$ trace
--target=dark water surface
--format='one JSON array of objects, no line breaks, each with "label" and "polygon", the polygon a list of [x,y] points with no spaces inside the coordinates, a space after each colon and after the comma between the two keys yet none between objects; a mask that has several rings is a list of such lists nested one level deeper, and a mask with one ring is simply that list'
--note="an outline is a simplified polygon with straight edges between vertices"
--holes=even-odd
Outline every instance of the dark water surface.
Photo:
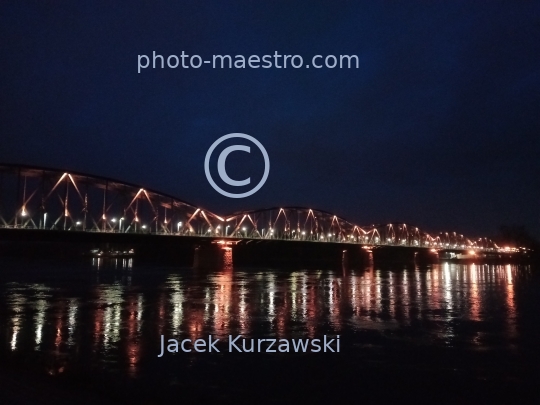
[{"label": "dark water surface", "polygon": [[[82,263],[25,262],[2,259],[0,266],[0,350],[2,390],[6,403],[74,403],[110,403],[148,404],[169,403],[434,403],[539,403],[540,285],[538,274],[531,266],[503,265],[466,265],[447,263],[425,267],[403,266],[330,271],[224,268],[221,272],[142,265],[127,259]],[[224,344],[220,353],[176,353],[158,358],[161,337],[181,339],[213,336],[225,341],[230,334],[258,338],[317,338],[340,335],[340,353],[229,353]]]}]

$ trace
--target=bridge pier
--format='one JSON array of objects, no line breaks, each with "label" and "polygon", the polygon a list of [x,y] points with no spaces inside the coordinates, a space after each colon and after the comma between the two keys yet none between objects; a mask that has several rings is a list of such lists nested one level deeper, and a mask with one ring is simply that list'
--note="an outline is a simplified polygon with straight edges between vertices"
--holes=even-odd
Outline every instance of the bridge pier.
[{"label": "bridge pier", "polygon": [[393,264],[397,263],[418,264],[423,264],[436,263],[440,260],[437,252],[430,249],[422,248],[415,248],[404,246],[382,246],[373,248],[373,259],[376,264]]},{"label": "bridge pier", "polygon": [[363,268],[368,265],[373,261],[372,251],[365,249],[359,245],[344,246],[343,245],[342,258],[342,269],[347,270],[357,268]]},{"label": "bridge pier", "polygon": [[438,251],[424,248],[425,249],[415,249],[416,254],[415,258],[415,262],[418,264],[429,264],[438,263],[440,259]]},{"label": "bridge pier", "polygon": [[415,249],[405,247],[383,246],[373,247],[373,259],[374,263],[379,264],[409,263],[414,263],[415,261],[416,253]]},{"label": "bridge pier", "polygon": [[232,268],[233,262],[233,253],[231,247],[226,247],[215,244],[210,245],[199,245],[195,247],[194,251],[193,268],[198,269],[215,269]]}]

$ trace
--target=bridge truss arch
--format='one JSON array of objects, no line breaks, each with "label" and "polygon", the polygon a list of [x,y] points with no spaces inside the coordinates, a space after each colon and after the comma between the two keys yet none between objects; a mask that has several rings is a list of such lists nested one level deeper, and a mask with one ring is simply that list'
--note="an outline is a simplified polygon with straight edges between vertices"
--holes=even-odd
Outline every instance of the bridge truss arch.
[{"label": "bridge truss arch", "polygon": [[74,172],[37,167],[14,165],[0,165],[0,226],[9,228],[39,229],[73,231],[116,232],[128,233],[132,232],[192,235],[200,235],[213,231],[215,224],[223,219],[218,215],[171,196],[118,180]]},{"label": "bridge truss arch", "polygon": [[0,164],[0,227],[28,229],[100,232],[166,234],[182,236],[201,236],[217,238],[272,239],[300,241],[343,243],[353,243],[371,246],[396,246],[441,249],[475,249],[495,251],[500,249],[494,242],[486,238],[474,240],[454,232],[450,233],[430,234],[410,224],[394,223],[365,226],[360,226],[330,212],[306,207],[276,207],[238,212],[224,217],[169,195],[114,179],[74,172],[31,166]]},{"label": "bridge truss arch", "polygon": [[344,243],[353,243],[377,246],[396,246],[441,249],[470,249],[495,250],[500,249],[494,242],[486,238],[475,241],[454,232],[450,233],[446,232],[436,235],[430,234],[413,225],[402,223],[394,223],[365,226],[359,226],[329,212],[310,208],[292,206],[294,207],[277,207],[239,212],[226,217],[222,236],[256,239],[276,239]]}]

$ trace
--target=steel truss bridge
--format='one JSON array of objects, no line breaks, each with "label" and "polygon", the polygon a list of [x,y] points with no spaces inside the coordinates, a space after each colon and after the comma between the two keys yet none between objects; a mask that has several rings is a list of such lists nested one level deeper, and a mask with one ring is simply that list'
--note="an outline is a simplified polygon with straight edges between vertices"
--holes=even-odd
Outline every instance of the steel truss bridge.
[{"label": "steel truss bridge", "polygon": [[195,236],[216,238],[284,240],[357,244],[375,246],[394,246],[439,249],[465,249],[487,251],[506,251],[487,238],[471,239],[455,232],[431,234],[409,224],[394,223],[365,226],[357,225],[329,212],[303,207],[279,207],[239,212],[226,216],[221,216],[202,208],[168,195],[117,180],[85,174],[38,167],[2,164],[0,168],[0,228],[9,228],[93,232],[166,234],[179,236]]}]

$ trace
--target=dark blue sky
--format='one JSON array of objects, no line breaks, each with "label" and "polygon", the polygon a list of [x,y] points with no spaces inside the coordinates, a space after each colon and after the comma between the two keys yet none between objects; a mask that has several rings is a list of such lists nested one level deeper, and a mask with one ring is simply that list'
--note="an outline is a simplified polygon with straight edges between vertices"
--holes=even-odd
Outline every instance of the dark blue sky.
[{"label": "dark blue sky", "polygon": [[[0,11],[0,162],[15,162],[63,168],[121,179],[166,192],[221,213],[268,206],[301,205],[330,211],[361,224],[400,221],[412,223],[432,232],[451,230],[469,234],[492,235],[500,224],[524,224],[540,235],[540,2],[362,2],[217,2],[184,1],[165,6],[151,3],[112,5],[107,1],[54,6],[3,2]],[[271,162],[270,178],[260,191],[246,199],[229,199],[218,194],[206,181],[203,168],[205,152],[216,139],[233,131],[255,136],[267,149]],[[210,69],[147,69],[137,74],[137,55],[155,52],[166,56],[184,51],[210,60],[213,54],[300,54],[307,63],[313,55],[355,54],[359,56],[360,69]],[[253,156],[238,152],[230,157],[230,177],[241,179],[251,174],[255,182],[258,168]]]}]

